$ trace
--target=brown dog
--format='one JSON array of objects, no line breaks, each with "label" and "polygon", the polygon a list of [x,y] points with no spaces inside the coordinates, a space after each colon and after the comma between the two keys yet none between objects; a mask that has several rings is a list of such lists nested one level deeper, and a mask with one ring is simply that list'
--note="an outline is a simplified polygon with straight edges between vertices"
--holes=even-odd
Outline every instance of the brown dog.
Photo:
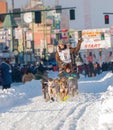
[{"label": "brown dog", "polygon": [[72,97],[76,96],[78,93],[78,83],[77,78],[73,78],[75,79],[71,79],[69,80],[68,78],[67,82],[69,90],[69,95]]},{"label": "brown dog", "polygon": [[50,99],[50,100],[54,101],[58,101],[57,100],[58,94],[57,96],[58,92],[56,85],[54,81],[54,79],[49,78],[48,81],[48,92]]},{"label": "brown dog", "polygon": [[42,85],[42,92],[45,100],[48,101],[49,100],[48,91],[48,81],[46,79],[42,79],[41,81]]},{"label": "brown dog", "polygon": [[67,80],[65,77],[62,77],[60,80],[59,85],[60,83],[60,101],[63,101],[64,97],[68,95],[68,91]]}]

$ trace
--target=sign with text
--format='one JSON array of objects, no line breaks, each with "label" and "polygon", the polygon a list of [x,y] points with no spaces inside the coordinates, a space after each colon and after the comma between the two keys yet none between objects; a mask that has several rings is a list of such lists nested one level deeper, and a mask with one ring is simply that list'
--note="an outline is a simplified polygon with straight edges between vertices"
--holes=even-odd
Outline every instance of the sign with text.
[{"label": "sign with text", "polygon": [[28,41],[32,41],[33,40],[33,36],[32,31],[27,31],[26,34],[26,40]]},{"label": "sign with text", "polygon": [[[106,28],[102,29],[94,29],[82,30],[82,35],[83,41],[81,45],[81,49],[90,49],[105,48],[110,48],[111,46],[111,39],[110,30],[109,28]],[[78,33],[75,32],[75,37],[77,43],[78,40]]]},{"label": "sign with text", "polygon": [[19,28],[15,28],[15,39],[22,39],[23,37],[22,32],[22,28],[18,27]]}]

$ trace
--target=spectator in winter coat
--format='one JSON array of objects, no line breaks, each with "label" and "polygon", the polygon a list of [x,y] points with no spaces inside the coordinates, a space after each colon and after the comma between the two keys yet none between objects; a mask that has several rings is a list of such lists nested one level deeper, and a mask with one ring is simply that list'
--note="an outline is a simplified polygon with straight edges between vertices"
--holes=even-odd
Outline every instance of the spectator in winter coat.
[{"label": "spectator in winter coat", "polygon": [[78,41],[77,47],[73,48],[72,47],[68,47],[63,40],[60,40],[58,46],[57,45],[56,56],[56,60],[58,64],[59,69],[62,70],[63,70],[65,65],[68,64],[72,64],[70,65],[75,64],[74,61],[75,59],[74,58],[75,54],[76,56],[79,51],[81,46],[81,44],[83,40],[81,39],[79,40]]},{"label": "spectator in winter coat", "polygon": [[22,80],[23,83],[30,81],[36,78],[35,77],[31,72],[30,69],[27,69],[26,73],[23,75]]},{"label": "spectator in winter coat", "polygon": [[89,62],[88,65],[88,77],[96,76],[93,74],[95,74],[94,71],[94,66],[92,62]]},{"label": "spectator in winter coat", "polygon": [[88,75],[88,66],[85,62],[83,66],[84,70],[83,69],[85,77],[89,76]]},{"label": "spectator in winter coat", "polygon": [[36,69],[35,76],[37,80],[42,79],[44,75],[46,72],[46,70],[42,64],[40,63],[38,68]]},{"label": "spectator in winter coat", "polygon": [[14,66],[12,70],[12,76],[13,82],[21,82],[22,80],[22,74],[20,69],[18,65],[14,65]]},{"label": "spectator in winter coat", "polygon": [[11,87],[12,79],[12,70],[11,66],[9,62],[10,62],[10,59],[8,58],[3,58],[3,60],[1,64],[0,65],[1,70],[2,84],[2,89],[6,89]]},{"label": "spectator in winter coat", "polygon": [[2,70],[0,65],[0,85],[2,85]]}]

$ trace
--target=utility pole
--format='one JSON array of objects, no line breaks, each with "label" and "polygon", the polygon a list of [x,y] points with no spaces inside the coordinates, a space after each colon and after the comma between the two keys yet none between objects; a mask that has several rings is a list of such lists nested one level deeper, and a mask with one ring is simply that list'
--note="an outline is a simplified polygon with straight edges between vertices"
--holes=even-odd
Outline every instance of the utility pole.
[{"label": "utility pole", "polygon": [[13,13],[14,5],[14,0],[12,0],[12,11]]},{"label": "utility pole", "polygon": [[[86,29],[91,28],[92,23],[91,22],[91,12],[90,14],[91,11],[90,6],[91,8],[90,4],[90,0],[84,0],[83,2],[84,12],[84,16],[85,26],[84,24],[85,28]],[[88,50],[87,48],[87,56],[89,56],[89,52],[91,51],[92,53],[92,50]]]},{"label": "utility pole", "polygon": [[85,25],[85,29],[90,28],[91,28],[91,23],[92,25],[91,20],[91,15],[90,11],[91,13],[90,6],[91,8],[90,4],[90,0],[84,0],[83,4],[84,10],[85,16],[84,14]]},{"label": "utility pole", "polygon": [[[12,41],[12,49],[14,53],[14,43],[15,45],[14,40],[14,27],[12,25],[11,29],[11,33]],[[14,10],[14,0],[12,0],[12,9],[11,11],[13,14]],[[10,15],[10,16],[12,20],[14,15],[12,14],[10,14]],[[16,58],[15,56],[15,60],[16,62]]]},{"label": "utility pole", "polygon": [[59,4],[59,0],[56,0],[55,2],[55,6]]}]

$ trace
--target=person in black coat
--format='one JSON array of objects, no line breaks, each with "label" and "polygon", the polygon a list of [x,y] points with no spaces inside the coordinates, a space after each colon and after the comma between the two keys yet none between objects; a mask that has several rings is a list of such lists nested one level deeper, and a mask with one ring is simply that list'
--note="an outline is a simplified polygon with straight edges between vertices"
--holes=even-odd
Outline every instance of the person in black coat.
[{"label": "person in black coat", "polygon": [[11,87],[12,79],[12,69],[10,63],[9,65],[10,59],[8,58],[3,58],[3,60],[0,65],[1,70],[2,84],[2,89],[6,89]]},{"label": "person in black coat", "polygon": [[37,80],[38,79],[42,79],[44,75],[45,72],[46,74],[46,70],[44,66],[40,63],[37,69],[35,75]]}]

